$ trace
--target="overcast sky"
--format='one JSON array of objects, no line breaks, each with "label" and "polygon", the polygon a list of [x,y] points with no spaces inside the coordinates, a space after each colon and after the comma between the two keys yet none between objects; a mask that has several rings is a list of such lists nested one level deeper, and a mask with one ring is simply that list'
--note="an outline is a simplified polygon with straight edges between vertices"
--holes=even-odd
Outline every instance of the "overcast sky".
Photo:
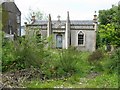
[{"label": "overcast sky", "polygon": [[62,16],[61,17],[61,19],[65,20],[67,16],[67,11],[69,11],[70,15],[70,19],[73,20],[89,20],[93,19],[94,11],[98,11],[97,12],[100,10],[107,9],[111,8],[113,4],[116,5],[117,5],[119,0],[14,0],[16,4],[20,10],[22,14],[22,26],[25,21],[26,21],[24,17],[27,16],[28,12],[29,12],[29,8],[33,9],[34,10],[38,9],[45,13],[47,14],[45,15],[51,14],[51,16],[52,20],[56,20],[58,15]]}]

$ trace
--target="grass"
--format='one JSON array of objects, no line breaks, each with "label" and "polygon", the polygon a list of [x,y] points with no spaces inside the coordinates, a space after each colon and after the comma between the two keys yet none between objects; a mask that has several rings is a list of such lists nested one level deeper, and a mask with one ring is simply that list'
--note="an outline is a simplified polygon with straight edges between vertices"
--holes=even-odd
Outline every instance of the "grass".
[{"label": "grass", "polygon": [[[45,50],[47,49],[43,50],[44,42],[42,46],[38,44],[35,47],[33,42],[32,45],[26,42],[25,44],[23,41],[22,45],[24,45],[16,48],[18,49],[17,51],[14,47],[14,43],[10,42],[12,43],[8,43],[3,49],[3,60],[2,64],[3,70],[9,71],[15,69],[17,70],[18,69],[28,68],[29,66],[33,66],[33,67],[38,69],[45,75],[42,77],[46,79],[41,81],[40,79],[36,80],[28,81],[26,80],[24,83],[25,87],[32,88],[78,88],[117,88],[118,86],[118,81],[117,70],[118,66],[117,66],[120,59],[120,48],[116,54],[111,56],[114,56],[112,57],[109,55],[105,55],[104,57],[104,53],[96,52],[92,53],[88,52],[82,52],[74,50],[74,48],[70,48],[66,50],[57,50],[53,49]],[[29,47],[24,49],[24,46],[25,48],[27,43]],[[9,66],[11,65],[16,65],[12,67],[10,68]],[[17,62],[14,64],[13,60]],[[99,57],[96,56],[99,55]],[[94,74],[98,73],[97,74],[97,75]],[[21,50],[22,48],[22,52]]]},{"label": "grass", "polygon": [[114,74],[103,74],[93,79],[88,81],[88,83],[89,83],[87,87],[92,88],[118,88],[118,75]]},{"label": "grass", "polygon": [[48,80],[41,82],[43,81],[31,81],[24,84],[28,87],[26,88],[118,88],[118,76],[115,74],[103,74],[101,75],[94,77],[96,78],[81,77],[78,75],[74,75],[68,78],[61,79],[57,80],[59,79],[54,79]]},{"label": "grass", "polygon": [[[110,58],[106,57],[105,57],[100,60],[100,66],[98,66],[99,68],[97,69],[95,69],[97,66],[99,64],[94,65],[90,65],[87,59],[90,54],[89,52],[82,52],[82,53],[80,52],[77,56],[78,61],[76,65],[77,71],[78,72],[75,72],[72,76],[66,77],[63,75],[64,76],[60,78],[54,77],[53,79],[49,79],[42,81],[29,81],[25,83],[24,82],[25,87],[30,88],[118,88],[119,84],[118,86],[118,74],[116,73],[110,73],[106,72],[106,70],[101,71],[101,70],[98,69],[101,68],[105,66],[104,65],[110,60],[106,60]],[[53,57],[54,57],[54,59],[57,57],[59,52],[57,51],[53,51],[56,52]],[[93,74],[92,76],[91,73],[93,72],[96,72],[94,73]],[[98,73],[97,75],[93,75],[96,73]],[[93,66],[94,68],[93,70],[92,71]],[[53,60],[56,61],[58,60]]]}]

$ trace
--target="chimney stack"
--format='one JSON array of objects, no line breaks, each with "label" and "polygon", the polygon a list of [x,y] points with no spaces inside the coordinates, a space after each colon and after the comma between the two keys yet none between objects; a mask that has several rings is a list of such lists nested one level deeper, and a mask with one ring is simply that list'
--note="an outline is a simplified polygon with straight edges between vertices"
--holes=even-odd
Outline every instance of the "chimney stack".
[{"label": "chimney stack", "polygon": [[33,24],[35,21],[35,13],[33,11],[32,19],[31,20]]},{"label": "chimney stack", "polygon": [[94,18],[93,19],[94,23],[97,23],[97,17],[96,12],[95,10]]}]

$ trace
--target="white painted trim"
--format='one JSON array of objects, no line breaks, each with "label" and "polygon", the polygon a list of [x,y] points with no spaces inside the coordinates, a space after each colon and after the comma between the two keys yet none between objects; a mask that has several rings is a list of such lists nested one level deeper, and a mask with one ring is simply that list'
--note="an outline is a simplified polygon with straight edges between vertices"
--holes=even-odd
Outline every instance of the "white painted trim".
[{"label": "white painted trim", "polygon": [[65,36],[65,48],[68,49],[68,23],[66,23],[66,27]]},{"label": "white painted trim", "polygon": [[[77,45],[80,46],[85,46],[85,40],[86,40],[85,36],[86,36],[84,32],[82,31],[84,30],[80,30],[77,34]],[[78,35],[81,31],[84,35],[83,44],[79,45],[78,42]]]},{"label": "white painted trim", "polygon": [[[64,47],[64,34],[60,34],[62,39],[62,50]],[[57,45],[57,35],[59,35],[57,32],[55,35],[55,40],[56,44],[55,42],[55,49]]]}]

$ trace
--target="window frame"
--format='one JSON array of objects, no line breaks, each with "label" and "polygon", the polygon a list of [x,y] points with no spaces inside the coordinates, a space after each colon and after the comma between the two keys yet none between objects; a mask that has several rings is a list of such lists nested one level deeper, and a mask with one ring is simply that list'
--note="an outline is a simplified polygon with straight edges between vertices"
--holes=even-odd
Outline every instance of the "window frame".
[{"label": "window frame", "polygon": [[[78,46],[85,46],[85,33],[81,30],[80,30],[77,35],[77,42]],[[83,35],[83,44],[79,44],[79,36],[80,34]]]}]

